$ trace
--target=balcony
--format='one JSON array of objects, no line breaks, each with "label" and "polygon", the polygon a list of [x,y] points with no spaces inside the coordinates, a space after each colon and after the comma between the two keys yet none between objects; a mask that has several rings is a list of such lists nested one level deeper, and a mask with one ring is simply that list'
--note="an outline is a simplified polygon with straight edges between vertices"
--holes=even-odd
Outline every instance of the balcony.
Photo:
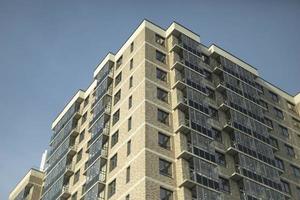
[{"label": "balcony", "polygon": [[105,187],[106,179],[106,172],[105,170],[101,170],[99,173],[99,175],[97,175],[91,179],[87,179],[86,184],[86,189],[87,191],[91,188],[96,184],[98,184],[98,191],[102,191]]},{"label": "balcony", "polygon": [[214,83],[215,86],[217,91],[222,92],[220,93],[224,93],[226,91],[225,82],[222,80],[215,80]]},{"label": "balcony", "polygon": [[102,135],[104,140],[104,142],[108,139],[109,135],[110,125],[111,124],[107,123],[104,126],[104,128],[100,130],[94,135],[92,137],[89,142],[89,144],[87,150],[90,148],[91,144],[93,144],[96,139],[99,138],[100,135]]},{"label": "balcony", "polygon": [[73,164],[68,164],[66,167],[65,172],[65,176],[69,177],[73,175],[74,173],[74,168],[75,168]]},{"label": "balcony", "polygon": [[70,188],[69,190],[69,185],[64,185],[62,189],[62,192],[58,198],[59,199],[68,199],[71,195]]},{"label": "balcony", "polygon": [[108,145],[104,146],[95,154],[91,157],[90,156],[86,164],[86,169],[84,173],[85,174],[90,166],[92,166],[93,162],[94,164],[95,162],[99,157],[101,160],[101,164],[102,166],[106,164],[107,157],[108,153],[108,149],[107,146]]},{"label": "balcony", "polygon": [[77,153],[77,145],[71,145],[68,150],[67,155],[67,156],[72,157]]},{"label": "balcony", "polygon": [[228,100],[227,99],[223,97],[224,98],[218,99],[217,103],[218,105],[218,109],[224,112],[228,111],[230,109],[229,105],[230,105]]},{"label": "balcony", "polygon": [[181,111],[179,110],[175,110],[174,114],[175,124],[175,132],[178,133],[178,132],[185,133],[185,134],[189,132],[190,132],[190,121],[188,117]]},{"label": "balcony", "polygon": [[226,153],[228,153],[228,154],[233,156],[237,154],[238,152],[237,148],[239,148],[237,146],[238,144],[234,142],[231,142],[231,146],[230,147],[226,149]]},{"label": "balcony", "polygon": [[182,73],[177,70],[176,70],[172,72],[173,74],[172,89],[179,88],[177,89],[182,90],[186,88],[185,82],[186,82],[184,77],[183,73]]},{"label": "balcony", "polygon": [[230,178],[235,181],[238,181],[242,179],[243,177],[241,173],[241,169],[242,170],[240,166],[238,165],[235,166],[235,171],[231,174]]},{"label": "balcony", "polygon": [[175,107],[174,105],[173,109],[177,109],[177,108],[186,113],[187,111],[188,113],[188,100],[186,96],[183,91],[176,89],[175,88],[173,95],[174,93],[175,99],[174,97],[175,101]]},{"label": "balcony", "polygon": [[[102,110],[97,113],[89,123],[89,127],[91,127],[100,117],[101,116],[103,115],[104,119],[104,121],[108,121],[110,117],[111,111],[111,104],[109,104],[111,103],[107,104],[104,106],[103,106]],[[92,114],[94,111],[93,109]]]},{"label": "balcony", "polygon": [[228,133],[232,133],[234,130],[232,122],[229,120],[228,120],[223,127],[223,130]]},{"label": "balcony", "polygon": [[100,86],[96,86],[96,87],[93,93],[93,96],[95,96],[95,100],[92,104],[91,106],[92,108],[95,107],[95,106],[100,100],[101,99],[105,96],[108,95],[111,97],[112,95],[112,90],[113,88],[111,84],[109,86],[107,83],[107,87],[106,89],[102,89],[100,88],[101,90],[97,96],[96,97],[96,92],[99,88],[98,87]]}]

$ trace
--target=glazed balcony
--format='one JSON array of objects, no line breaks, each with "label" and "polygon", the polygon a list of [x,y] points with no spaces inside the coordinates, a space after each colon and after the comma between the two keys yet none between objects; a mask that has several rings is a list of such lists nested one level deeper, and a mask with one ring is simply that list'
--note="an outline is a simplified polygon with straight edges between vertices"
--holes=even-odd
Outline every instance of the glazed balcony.
[{"label": "glazed balcony", "polygon": [[176,111],[175,109],[173,116],[174,116],[174,120],[175,132],[177,133],[181,132],[182,133],[186,133],[190,132],[190,121],[187,115],[183,112],[177,109]]},{"label": "glazed balcony", "polygon": [[62,189],[62,191],[58,198],[56,199],[67,199],[71,196],[71,192],[69,186],[70,185],[64,185]]}]

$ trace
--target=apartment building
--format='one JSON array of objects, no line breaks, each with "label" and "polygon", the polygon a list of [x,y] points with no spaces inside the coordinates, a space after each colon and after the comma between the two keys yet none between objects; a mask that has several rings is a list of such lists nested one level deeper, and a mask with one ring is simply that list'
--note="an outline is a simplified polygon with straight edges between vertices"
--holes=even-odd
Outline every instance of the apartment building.
[{"label": "apartment building", "polygon": [[270,199],[279,200],[300,199],[300,94],[293,96],[276,87],[259,76],[257,69],[214,44],[209,47],[202,45],[198,35],[177,23],[172,23],[166,30],[145,19],[115,54],[109,53],[95,69],[92,83],[85,91],[79,90],[54,121],[52,125],[53,134],[51,138],[41,200],[69,199],[74,200],[170,200],[243,199],[247,200]]},{"label": "apartment building", "polygon": [[41,195],[43,182],[44,174],[43,172],[33,168],[32,167],[22,179],[9,194],[9,200],[37,200],[39,199]]}]

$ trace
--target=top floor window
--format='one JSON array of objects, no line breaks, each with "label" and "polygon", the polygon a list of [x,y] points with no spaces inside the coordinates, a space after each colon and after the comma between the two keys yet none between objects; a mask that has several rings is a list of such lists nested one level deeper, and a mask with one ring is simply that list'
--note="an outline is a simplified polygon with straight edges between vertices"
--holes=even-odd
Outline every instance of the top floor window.
[{"label": "top floor window", "polygon": [[284,116],[282,111],[275,107],[274,108],[275,114],[278,118],[283,119],[284,119]]},{"label": "top floor window", "polygon": [[133,52],[134,48],[134,42],[132,42],[130,46],[130,52]]},{"label": "top floor window", "polygon": [[116,69],[117,69],[121,66],[122,62],[122,56],[117,60],[116,65]]},{"label": "top floor window", "polygon": [[161,45],[161,46],[165,46],[165,38],[157,34],[155,34],[155,42]]},{"label": "top floor window", "polygon": [[270,91],[269,92],[269,93],[271,97],[271,99],[275,102],[279,102],[279,100],[278,95]]},{"label": "top floor window", "polygon": [[121,72],[116,76],[115,81],[115,86],[116,86],[121,82],[122,78],[122,72]]}]

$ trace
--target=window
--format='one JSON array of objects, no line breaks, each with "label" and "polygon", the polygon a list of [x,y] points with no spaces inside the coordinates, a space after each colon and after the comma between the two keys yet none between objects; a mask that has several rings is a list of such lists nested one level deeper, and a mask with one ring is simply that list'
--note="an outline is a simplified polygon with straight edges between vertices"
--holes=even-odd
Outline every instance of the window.
[{"label": "window", "polygon": [[116,65],[116,69],[117,69],[121,66],[122,62],[122,56],[117,60]]},{"label": "window", "polygon": [[85,129],[80,133],[79,138],[79,143],[84,140]]},{"label": "window", "polygon": [[169,190],[162,187],[160,187],[160,200],[172,200],[173,198],[173,192]]},{"label": "window", "polygon": [[119,121],[120,115],[120,110],[117,110],[113,115],[113,123],[112,121],[113,125]]},{"label": "window", "polygon": [[261,102],[259,102],[261,106],[262,106],[266,109],[268,109],[268,105],[265,101],[261,100],[259,101]]},{"label": "window", "polygon": [[130,46],[130,52],[133,52],[134,48],[134,42],[132,42]]},{"label": "window", "polygon": [[256,88],[263,94],[264,94],[264,90],[263,86],[257,83],[255,83]]},{"label": "window", "polygon": [[275,158],[275,166],[280,169],[283,170],[284,170],[284,162],[280,159],[276,157]]},{"label": "window", "polygon": [[159,161],[159,171],[161,175],[163,175],[171,177],[172,175],[172,163],[163,159],[160,158]]},{"label": "window", "polygon": [[293,165],[291,165],[292,170],[294,175],[298,178],[300,177],[300,169],[297,167]]},{"label": "window", "polygon": [[111,140],[111,147],[113,147],[118,141],[119,131],[118,130],[112,135]]},{"label": "window", "polygon": [[116,191],[116,179],[114,179],[110,184],[109,182],[108,189],[108,198],[112,197],[114,195]]},{"label": "window", "polygon": [[132,127],[132,117],[129,117],[128,122],[128,131],[130,131]]},{"label": "window", "polygon": [[300,187],[298,187],[296,188],[298,197],[300,198]]},{"label": "window", "polygon": [[272,137],[270,137],[270,144],[274,147],[278,149],[279,147],[277,139],[276,139]]},{"label": "window", "polygon": [[80,171],[79,169],[74,175],[74,178],[73,185],[77,183],[79,179]]},{"label": "window", "polygon": [[158,132],[158,143],[160,147],[170,150],[170,136],[168,136],[160,132]]},{"label": "window", "polygon": [[82,124],[84,124],[87,119],[87,113],[86,111],[82,117]]},{"label": "window", "polygon": [[167,82],[167,72],[164,71],[158,68],[156,68],[156,78],[162,81]]},{"label": "window", "polygon": [[290,193],[290,187],[288,182],[281,180],[282,186],[282,190],[286,193]]},{"label": "window", "polygon": [[287,128],[280,125],[279,126],[279,130],[280,134],[286,137],[289,137],[288,129]]},{"label": "window", "polygon": [[119,101],[121,98],[121,88],[114,96],[114,106],[118,101],[119,103]]},{"label": "window", "polygon": [[163,53],[157,50],[156,51],[156,59],[161,62],[164,63],[166,63],[166,55]]},{"label": "window", "polygon": [[206,87],[207,93],[209,98],[214,100],[215,98],[215,94],[214,90],[211,89],[207,87],[207,89]]},{"label": "window", "polygon": [[78,153],[77,155],[76,162],[77,163],[81,160],[82,156],[82,154],[83,150],[81,149]]},{"label": "window", "polygon": [[291,119],[293,119],[293,123],[295,128],[300,129],[300,121],[294,118]]},{"label": "window", "polygon": [[225,155],[224,154],[217,151],[216,152],[216,162],[221,165],[226,166],[226,162]]},{"label": "window", "polygon": [[72,195],[71,200],[77,200],[77,191],[76,193]]},{"label": "window", "polygon": [[130,195],[129,194],[127,195],[126,196],[125,200],[129,200],[130,199]]},{"label": "window", "polygon": [[212,128],[212,134],[214,139],[219,142],[222,142],[222,136],[221,131],[218,130],[214,128]]},{"label": "window", "polygon": [[86,107],[88,105],[89,101],[89,97],[88,95],[84,101],[84,107]]},{"label": "window", "polygon": [[126,168],[126,182],[127,184],[130,180],[130,166]]},{"label": "window", "polygon": [[131,59],[130,62],[130,71],[133,67],[133,59]]},{"label": "window", "polygon": [[157,120],[162,123],[168,125],[169,123],[169,113],[166,112],[160,109],[158,109],[157,112]]},{"label": "window", "polygon": [[131,151],[131,141],[130,139],[127,143],[127,156],[130,155]]},{"label": "window", "polygon": [[210,116],[214,119],[218,120],[219,119],[218,110],[215,109],[211,107],[209,107],[210,112]]},{"label": "window", "polygon": [[224,178],[220,177],[219,176],[220,182],[220,189],[221,191],[230,192],[230,185],[228,180]]},{"label": "window", "polygon": [[275,102],[279,102],[278,95],[270,91],[269,92],[269,93],[271,97],[271,99]]},{"label": "window", "polygon": [[117,152],[110,160],[110,171],[111,171],[116,168],[117,164]]},{"label": "window", "polygon": [[131,76],[129,80],[129,88],[132,88],[133,84],[133,76]]},{"label": "window", "polygon": [[165,46],[165,38],[157,34],[155,34],[155,42],[162,46]]},{"label": "window", "polygon": [[265,124],[270,127],[273,128],[273,124],[271,120],[267,118],[264,118]]},{"label": "window", "polygon": [[289,146],[290,145],[285,144],[286,150],[288,155],[292,157],[295,157],[295,153],[293,147]]},{"label": "window", "polygon": [[121,72],[116,76],[115,81],[115,86],[116,86],[121,82],[122,78],[122,72]]},{"label": "window", "polygon": [[168,92],[160,88],[157,88],[157,98],[162,101],[167,102],[168,102]]},{"label": "window", "polygon": [[132,106],[132,96],[130,96],[128,100],[128,108],[130,109]]},{"label": "window", "polygon": [[204,69],[203,72],[205,76],[206,79],[210,81],[212,81],[212,73],[207,70]]},{"label": "window", "polygon": [[279,119],[284,119],[284,117],[283,112],[275,107],[274,108],[274,109],[276,117],[281,118]]},{"label": "window", "polygon": [[287,101],[287,105],[288,109],[294,112],[295,112],[296,108],[295,110],[295,105],[292,103]]}]

